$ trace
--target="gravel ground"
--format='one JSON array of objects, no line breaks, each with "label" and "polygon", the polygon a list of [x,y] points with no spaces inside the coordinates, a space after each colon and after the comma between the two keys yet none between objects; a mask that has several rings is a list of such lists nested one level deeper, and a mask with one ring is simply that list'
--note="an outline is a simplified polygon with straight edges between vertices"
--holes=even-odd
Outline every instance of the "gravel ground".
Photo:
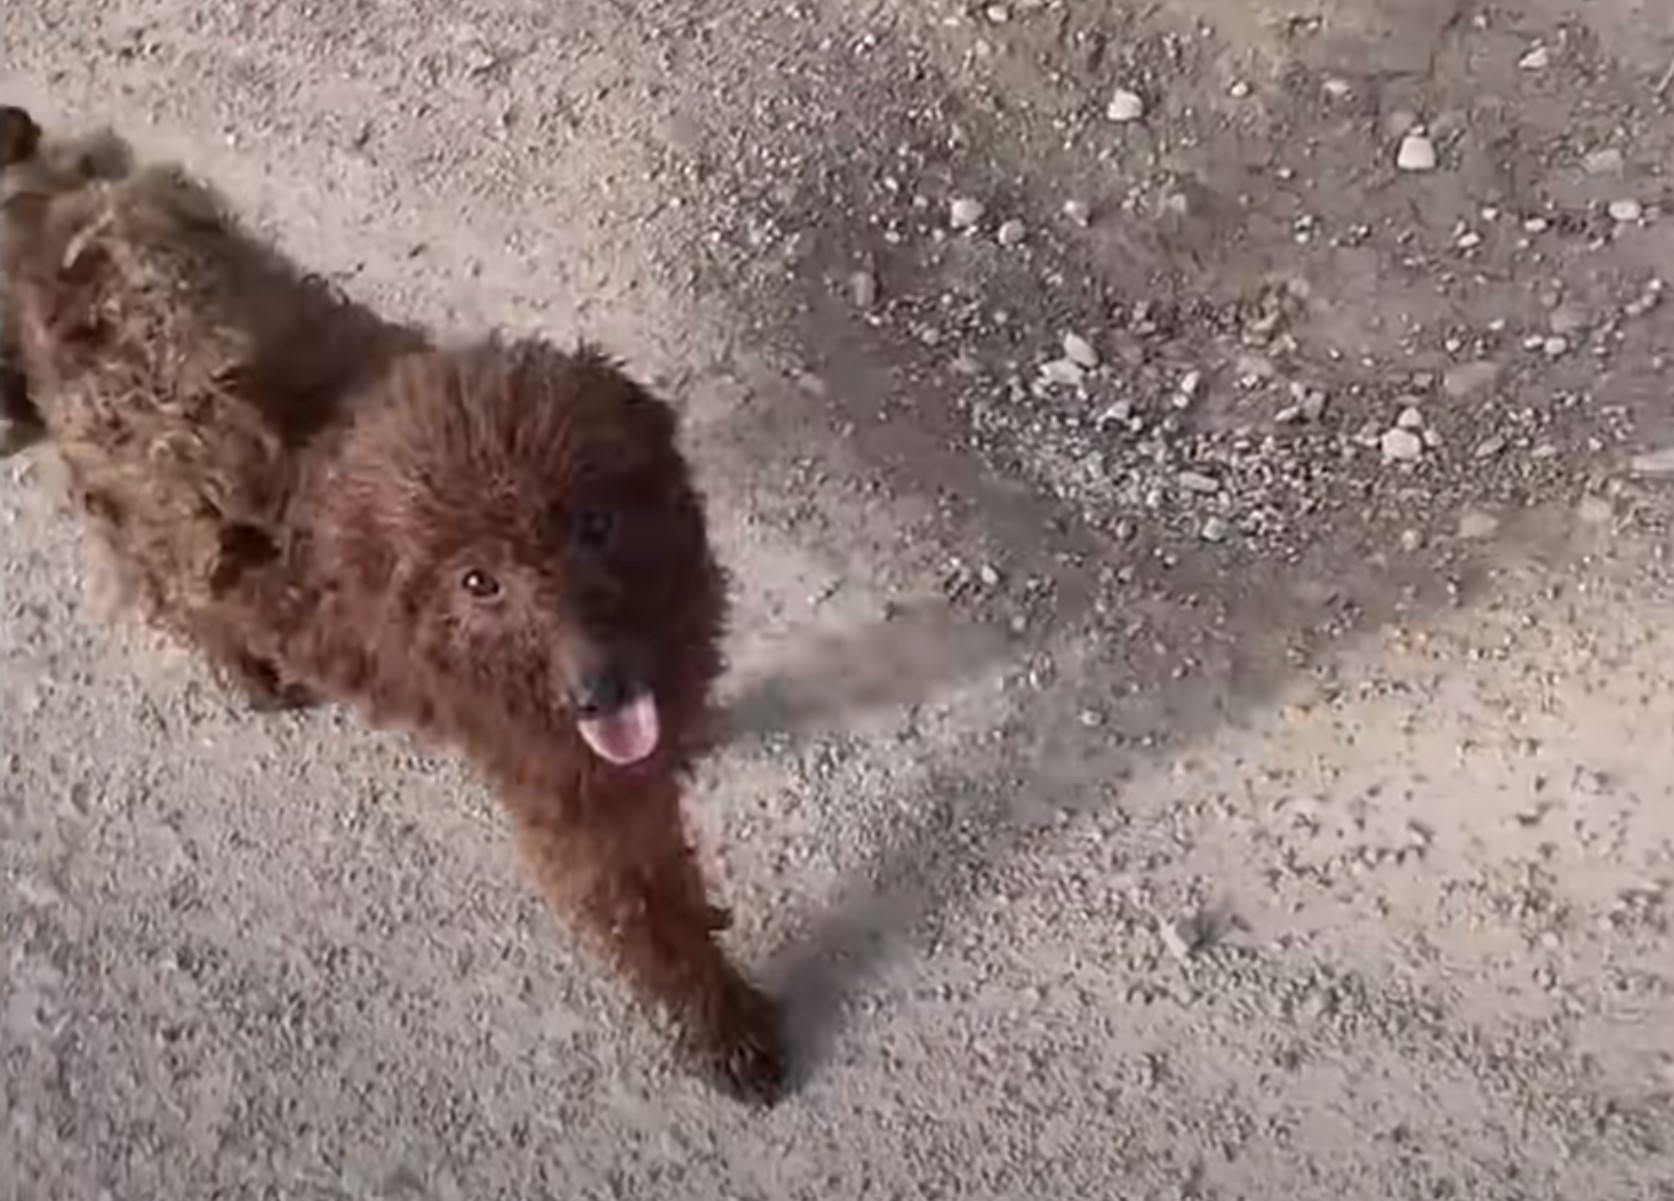
[{"label": "gravel ground", "polygon": [[496,326],[602,339],[683,406],[741,605],[730,685],[737,736],[700,779],[693,814],[737,921],[735,946],[790,998],[804,1083],[781,1109],[751,1115],[688,1081],[521,880],[492,798],[455,763],[335,712],[258,720],[231,707],[189,658],[93,605],[44,454],[0,468],[0,1099],[0,1199],[309,1198],[1312,1198],[1674,1199],[1674,812],[1663,746],[1674,717],[1667,620],[1674,253],[1674,8],[1654,0],[1415,0],[923,1],[606,0],[353,3],[7,0],[0,12],[0,96],[56,121],[103,121],[213,177],[289,250],[392,314],[459,331]]}]

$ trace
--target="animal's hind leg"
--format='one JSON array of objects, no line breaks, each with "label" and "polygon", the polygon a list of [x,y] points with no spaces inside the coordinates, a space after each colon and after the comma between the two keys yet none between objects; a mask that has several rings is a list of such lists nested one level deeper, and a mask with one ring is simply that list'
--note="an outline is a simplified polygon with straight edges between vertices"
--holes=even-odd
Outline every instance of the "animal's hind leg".
[{"label": "animal's hind leg", "polygon": [[[44,424],[30,397],[26,378],[19,364],[16,325],[7,309],[7,297],[0,293],[0,459],[12,455],[40,440],[45,434]],[[33,157],[41,137],[41,130],[25,110],[12,106],[0,106],[0,170],[21,164]],[[9,238],[11,231],[5,230],[0,239]]]},{"label": "animal's hind leg", "polygon": [[0,458],[5,458],[20,452],[42,440],[46,434],[45,425],[30,396],[26,376],[0,351]]},{"label": "animal's hind leg", "polygon": [[550,902],[583,925],[641,997],[663,1009],[677,1025],[682,1051],[727,1092],[742,1100],[769,1105],[778,1099],[786,1078],[777,1006],[743,977],[714,939],[723,913],[708,903],[702,878],[682,828],[675,781],[624,778],[618,785],[592,780],[584,815],[561,810],[553,799],[512,799],[520,847]]}]

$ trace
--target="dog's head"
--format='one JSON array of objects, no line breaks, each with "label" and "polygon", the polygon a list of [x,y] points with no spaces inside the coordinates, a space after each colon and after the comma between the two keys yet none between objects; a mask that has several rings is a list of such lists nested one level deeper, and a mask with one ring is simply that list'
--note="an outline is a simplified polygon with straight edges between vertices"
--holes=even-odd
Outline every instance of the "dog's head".
[{"label": "dog's head", "polygon": [[702,510],[676,443],[676,414],[592,350],[567,355],[538,342],[492,343],[466,350],[425,352],[403,361],[351,426],[331,483],[324,489],[321,534],[327,568],[347,594],[361,596],[380,640],[380,670],[409,676],[436,714],[462,731],[505,742],[577,734],[601,760],[620,766],[640,762],[658,752],[668,705],[690,706],[692,688],[707,685],[720,617],[719,578],[709,552]]}]

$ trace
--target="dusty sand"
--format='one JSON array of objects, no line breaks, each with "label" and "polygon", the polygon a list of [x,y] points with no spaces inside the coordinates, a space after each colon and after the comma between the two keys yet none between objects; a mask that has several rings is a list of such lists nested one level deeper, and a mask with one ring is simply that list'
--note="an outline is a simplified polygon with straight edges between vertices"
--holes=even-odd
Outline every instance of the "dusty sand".
[{"label": "dusty sand", "polygon": [[[525,887],[491,797],[456,765],[334,712],[265,720],[235,710],[187,658],[85,606],[77,531],[55,502],[48,455],[0,467],[0,1199],[15,1201],[223,1198],[799,1198],[1674,1199],[1674,757],[1665,486],[1632,462],[1674,441],[1666,365],[1674,323],[1654,280],[1674,278],[1667,167],[1674,149],[1674,7],[1656,0],[1491,5],[1435,0],[920,3],[738,0],[285,4],[10,0],[0,15],[0,95],[54,121],[104,121],[212,176],[289,249],[388,311],[463,332],[492,325],[603,339],[684,406],[738,593],[736,742],[705,771],[692,804],[746,958],[791,996],[803,1087],[771,1115],[746,1113],[669,1069],[661,1044]],[[1397,169],[1407,137],[1427,139],[1433,170]]]}]

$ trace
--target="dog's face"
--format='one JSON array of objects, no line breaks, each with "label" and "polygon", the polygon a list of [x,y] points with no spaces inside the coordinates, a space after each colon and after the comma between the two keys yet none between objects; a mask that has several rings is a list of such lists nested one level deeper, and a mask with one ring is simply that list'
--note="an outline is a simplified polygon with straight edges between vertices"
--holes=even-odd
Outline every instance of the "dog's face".
[{"label": "dog's face", "polygon": [[660,695],[678,685],[679,655],[694,638],[704,639],[714,580],[700,506],[676,447],[674,413],[599,358],[522,345],[419,357],[399,371],[391,402],[367,414],[351,433],[337,489],[349,504],[338,524],[347,570],[384,601],[385,635],[402,641],[430,702],[472,727],[485,723],[521,737],[574,729],[600,759],[623,766],[652,757],[662,740]]}]

